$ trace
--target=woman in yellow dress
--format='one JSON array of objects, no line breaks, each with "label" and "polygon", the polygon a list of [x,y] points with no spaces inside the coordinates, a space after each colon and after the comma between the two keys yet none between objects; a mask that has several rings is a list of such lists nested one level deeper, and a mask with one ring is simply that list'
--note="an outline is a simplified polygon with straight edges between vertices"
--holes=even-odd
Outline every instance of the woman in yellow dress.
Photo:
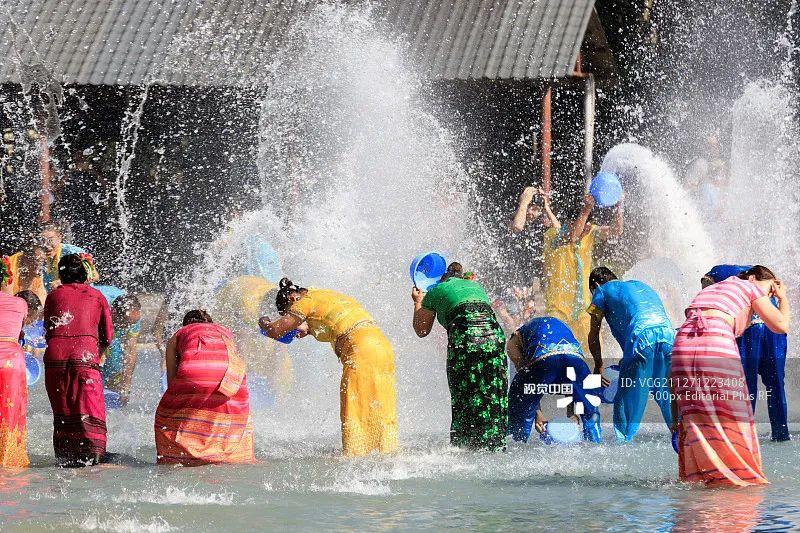
[{"label": "woman in yellow dress", "polygon": [[551,228],[544,233],[544,247],[545,315],[555,317],[567,324],[582,346],[584,353],[588,353],[587,339],[590,328],[590,316],[586,311],[591,301],[591,295],[588,284],[589,275],[592,271],[594,247],[597,241],[617,238],[623,234],[623,203],[621,199],[617,205],[612,224],[608,226],[598,226],[589,222],[590,215],[594,207],[594,198],[588,193],[584,198],[584,206],[578,217],[570,229],[567,225]]},{"label": "woman in yellow dress", "polygon": [[329,342],[343,366],[340,392],[343,453],[349,456],[365,455],[373,451],[388,453],[396,451],[398,440],[396,409],[396,386],[394,356],[392,347],[369,313],[353,298],[331,290],[299,287],[284,277],[280,282],[276,302],[281,318],[273,321],[263,316],[259,322],[261,328],[270,338],[277,339],[294,330],[298,330],[297,338],[311,334],[319,342]]}]

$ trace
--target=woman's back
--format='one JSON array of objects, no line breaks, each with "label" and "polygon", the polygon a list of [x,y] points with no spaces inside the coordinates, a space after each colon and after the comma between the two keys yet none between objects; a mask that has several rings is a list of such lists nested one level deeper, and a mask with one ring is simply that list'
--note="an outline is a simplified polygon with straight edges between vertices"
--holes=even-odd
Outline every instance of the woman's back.
[{"label": "woman's back", "polygon": [[341,293],[331,290],[310,288],[300,299],[291,305],[290,312],[308,322],[310,333],[320,342],[333,342],[355,325],[361,322],[373,320],[372,316],[355,299]]},{"label": "woman's back", "polygon": [[88,285],[76,283],[62,285],[53,290],[46,298],[44,308],[44,318],[47,331],[47,338],[89,336],[97,338],[107,343],[113,338],[113,328],[111,324],[110,313],[106,299],[101,292]]},{"label": "woman's back", "polygon": [[226,328],[216,323],[193,323],[181,328],[175,333],[178,358],[178,366],[175,381],[189,387],[216,390],[225,374],[229,363],[229,351],[236,351],[231,332]]},{"label": "woman's back", "polygon": [[740,335],[749,324],[752,313],[752,302],[761,297],[766,296],[758,286],[751,282],[737,277],[731,277],[727,279],[709,286],[699,292],[687,307],[687,316],[690,309],[712,309],[721,311],[733,317],[735,335]]},{"label": "woman's back", "polygon": [[21,298],[15,297],[5,293],[0,292],[0,337],[17,339],[21,330],[24,319],[27,314],[27,303]]},{"label": "woman's back", "polygon": [[489,304],[489,298],[482,286],[474,281],[456,277],[452,277],[434,286],[425,296],[422,302],[422,307],[436,313],[438,320],[442,326],[448,327],[451,312],[461,304],[475,302]]}]

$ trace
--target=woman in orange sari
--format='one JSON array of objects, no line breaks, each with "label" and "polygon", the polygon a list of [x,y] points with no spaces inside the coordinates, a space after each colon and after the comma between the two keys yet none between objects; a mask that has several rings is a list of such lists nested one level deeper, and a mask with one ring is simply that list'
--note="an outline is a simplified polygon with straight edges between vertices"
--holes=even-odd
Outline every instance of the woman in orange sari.
[{"label": "woman in orange sari", "polygon": [[[785,287],[768,268],[757,265],[746,271],[703,289],[692,301],[686,310],[687,319],[678,331],[674,342],[671,360],[670,378],[673,394],[673,420],[677,421],[679,476],[682,481],[699,482],[711,487],[760,485],[768,483],[763,471],[758,439],[745,377],[735,337],[740,336],[749,324],[755,310],[769,329],[776,333],[787,333],[789,325],[790,311]],[[769,297],[777,297],[779,308],[773,305]]]},{"label": "woman in orange sari", "polygon": [[13,281],[12,268],[8,257],[3,256],[0,261],[0,467],[9,468],[20,468],[28,466],[29,461],[26,449],[26,420],[27,398],[26,370],[24,354],[18,342],[23,322],[27,314],[27,305],[25,301],[10,294]]},{"label": "woman in orange sari", "polygon": [[252,463],[254,459],[253,431],[244,363],[237,353],[232,334],[228,329],[214,323],[204,310],[192,310],[185,315],[182,326],[167,343],[166,360],[168,387],[160,401],[155,416],[155,438],[158,464],[181,464],[190,466],[214,463]]}]

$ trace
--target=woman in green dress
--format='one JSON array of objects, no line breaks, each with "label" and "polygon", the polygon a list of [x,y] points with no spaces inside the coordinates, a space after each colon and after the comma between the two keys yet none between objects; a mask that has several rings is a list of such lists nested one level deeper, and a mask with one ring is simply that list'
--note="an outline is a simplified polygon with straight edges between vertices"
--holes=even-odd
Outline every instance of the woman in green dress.
[{"label": "woman in green dress", "polygon": [[508,367],[505,352],[505,336],[491,307],[485,290],[469,276],[465,276],[462,265],[454,262],[449,265],[440,282],[426,293],[415,287],[411,292],[414,303],[413,327],[419,338],[429,335],[435,319],[448,331],[447,377],[451,396],[452,415],[450,441],[454,446],[493,450],[504,450],[507,430],[508,402],[507,393]]}]

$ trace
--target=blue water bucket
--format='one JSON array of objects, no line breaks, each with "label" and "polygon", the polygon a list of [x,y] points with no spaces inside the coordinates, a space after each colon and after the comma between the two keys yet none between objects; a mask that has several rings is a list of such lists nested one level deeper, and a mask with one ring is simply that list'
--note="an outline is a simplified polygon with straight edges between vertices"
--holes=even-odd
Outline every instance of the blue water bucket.
[{"label": "blue water bucket", "polygon": [[30,387],[34,385],[40,380],[42,372],[42,363],[36,358],[30,354],[26,353],[25,355],[26,375],[26,379],[27,387]]},{"label": "blue water bucket", "polygon": [[600,171],[592,181],[589,188],[589,193],[593,196],[596,206],[601,207],[610,207],[616,205],[620,200],[622,193],[622,186],[618,177],[613,173],[606,171]]},{"label": "blue water bucket", "polygon": [[281,343],[286,344],[290,344],[295,338],[299,332],[299,330],[295,329],[293,329],[285,334],[281,337],[277,339],[276,340]]},{"label": "blue water bucket", "polygon": [[114,391],[108,389],[104,389],[104,401],[106,410],[113,409],[118,409],[122,407],[121,399],[120,394]]},{"label": "blue water bucket", "polygon": [[545,425],[545,431],[540,434],[540,439],[545,443],[551,445],[563,445],[576,444],[582,440],[582,429],[571,419],[564,417],[555,417]]},{"label": "blue water bucket", "polygon": [[603,403],[613,404],[619,387],[619,365],[612,365],[607,369],[605,371],[605,376],[610,382],[608,386],[601,389],[600,398]]},{"label": "blue water bucket", "polygon": [[675,453],[678,453],[678,432],[676,431],[672,433],[672,441],[671,439],[673,450],[674,448]]},{"label": "blue water bucket", "polygon": [[410,267],[410,276],[414,286],[423,291],[428,291],[434,286],[439,283],[441,277],[446,271],[447,267],[447,263],[444,257],[440,254],[436,252],[428,252],[417,255],[412,261]]}]

